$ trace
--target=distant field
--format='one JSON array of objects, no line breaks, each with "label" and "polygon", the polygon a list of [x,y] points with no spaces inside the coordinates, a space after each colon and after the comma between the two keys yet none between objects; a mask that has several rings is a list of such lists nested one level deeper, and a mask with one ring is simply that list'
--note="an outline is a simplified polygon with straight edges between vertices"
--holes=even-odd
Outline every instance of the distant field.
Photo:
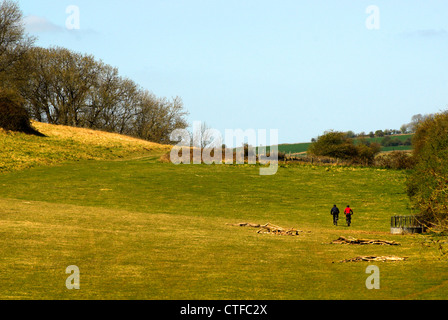
[{"label": "distant field", "polygon": [[299,153],[306,152],[311,144],[312,143],[300,143],[296,144],[283,144],[278,146],[278,148],[280,152],[289,153]]},{"label": "distant field", "polygon": [[[290,153],[301,153],[306,152],[311,144],[312,143],[299,143],[295,144],[284,144],[278,145],[278,150],[279,152]],[[270,146],[266,147],[266,151],[269,152],[270,150]],[[258,149],[257,147],[257,151],[258,153]],[[241,148],[236,148],[239,149]]]},{"label": "distant field", "polygon": [[[391,135],[390,137],[393,139],[397,138],[402,141],[404,141],[408,139],[408,138],[412,138],[414,136],[411,134],[403,134],[399,135]],[[366,138],[367,141],[381,143],[381,141],[385,138],[383,137],[376,137],[372,138],[368,137],[370,138]]]},{"label": "distant field", "polygon": [[[290,153],[294,154],[295,153],[302,153],[307,151],[311,143],[299,143],[295,144],[281,144],[277,146],[280,152]],[[395,146],[393,147],[382,147],[382,151],[393,151],[397,150],[403,151],[408,150],[412,150],[412,146]],[[406,135],[395,135],[389,136],[393,139],[397,138],[403,141],[407,140],[407,139],[412,137],[411,133]],[[376,137],[372,138],[368,137],[370,138],[366,138],[367,141],[380,143],[385,137]],[[356,144],[356,139],[355,142]]]}]

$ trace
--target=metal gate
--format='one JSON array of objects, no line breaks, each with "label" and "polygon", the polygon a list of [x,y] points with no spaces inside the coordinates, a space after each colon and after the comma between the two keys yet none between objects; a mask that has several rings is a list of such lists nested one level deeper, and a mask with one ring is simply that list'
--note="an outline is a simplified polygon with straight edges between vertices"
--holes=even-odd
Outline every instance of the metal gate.
[{"label": "metal gate", "polygon": [[409,234],[418,233],[423,233],[424,231],[424,227],[419,221],[416,215],[410,215],[408,216],[393,216],[391,219],[391,233],[394,234],[402,234],[411,233]]}]

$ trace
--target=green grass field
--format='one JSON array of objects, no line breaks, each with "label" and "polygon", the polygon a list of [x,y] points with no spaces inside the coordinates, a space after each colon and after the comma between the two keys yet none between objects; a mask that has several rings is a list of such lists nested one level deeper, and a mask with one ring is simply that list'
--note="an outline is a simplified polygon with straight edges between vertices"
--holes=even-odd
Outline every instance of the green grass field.
[{"label": "green grass field", "polygon": [[284,144],[278,145],[278,149],[280,152],[296,154],[294,153],[301,153],[306,152],[311,144],[312,143],[299,143],[295,144]]},{"label": "green grass field", "polygon": [[[178,166],[157,161],[162,149],[155,149],[132,159],[84,160],[0,173],[0,299],[295,299],[447,299],[448,266],[436,247],[426,245],[427,235],[399,236],[389,234],[389,222],[392,215],[409,213],[407,197],[404,190],[405,172],[365,168],[297,166],[280,167],[275,176],[259,176],[259,166],[189,165]],[[255,233],[257,229],[227,225],[240,222],[267,223],[304,230],[299,236],[279,236]],[[353,246],[329,244],[340,236],[400,241],[401,246]],[[348,229],[341,219],[339,227],[333,226],[329,211],[334,202],[342,208],[349,203],[354,210],[353,225]],[[408,257],[407,261],[376,263],[338,263],[360,255],[392,255]],[[368,291],[365,284],[367,267],[373,264],[380,268],[381,289]],[[79,266],[81,290],[67,290],[65,269],[71,265]]]}]

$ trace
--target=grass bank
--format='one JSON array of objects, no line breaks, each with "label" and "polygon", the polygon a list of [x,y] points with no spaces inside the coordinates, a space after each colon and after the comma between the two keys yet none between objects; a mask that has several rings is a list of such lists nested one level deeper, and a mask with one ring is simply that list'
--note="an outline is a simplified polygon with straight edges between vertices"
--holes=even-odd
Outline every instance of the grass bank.
[{"label": "grass bank", "polygon": [[42,137],[14,132],[6,132],[0,128],[0,173],[21,170],[39,166],[49,166],[67,162],[87,160],[104,160],[119,159],[155,155],[159,155],[170,150],[169,146],[162,145],[143,140],[117,134],[99,131],[33,122],[31,125],[46,137]]}]

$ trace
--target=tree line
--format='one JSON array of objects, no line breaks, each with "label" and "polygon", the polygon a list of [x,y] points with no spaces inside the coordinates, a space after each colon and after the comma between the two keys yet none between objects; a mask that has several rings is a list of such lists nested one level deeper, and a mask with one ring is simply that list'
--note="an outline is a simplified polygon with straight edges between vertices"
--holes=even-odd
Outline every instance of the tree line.
[{"label": "tree line", "polygon": [[[423,115],[421,114],[417,114],[412,117],[410,122],[402,125],[399,129],[388,129],[372,131],[368,133],[364,132],[355,133],[354,131],[350,130],[345,133],[348,138],[371,138],[380,137],[380,138],[389,136],[393,135],[406,134],[414,134],[416,131],[419,124],[426,119],[432,115],[428,114]],[[410,141],[406,141],[406,143],[401,143],[396,140],[388,146],[406,145],[410,145]],[[311,142],[314,142],[318,139],[313,138]]]},{"label": "tree line", "polygon": [[[118,69],[96,59],[91,55],[78,53],[61,47],[43,48],[33,46],[35,39],[25,34],[22,14],[17,3],[10,0],[4,0],[0,6],[0,95],[6,96],[15,101],[15,109],[24,108],[31,118],[42,122],[88,128],[129,135],[160,143],[171,143],[169,136],[173,130],[188,127],[186,117],[188,113],[184,108],[181,98],[177,97],[171,99],[160,97],[141,87],[129,78],[120,76]],[[5,110],[1,110],[0,114],[5,114]]]}]

